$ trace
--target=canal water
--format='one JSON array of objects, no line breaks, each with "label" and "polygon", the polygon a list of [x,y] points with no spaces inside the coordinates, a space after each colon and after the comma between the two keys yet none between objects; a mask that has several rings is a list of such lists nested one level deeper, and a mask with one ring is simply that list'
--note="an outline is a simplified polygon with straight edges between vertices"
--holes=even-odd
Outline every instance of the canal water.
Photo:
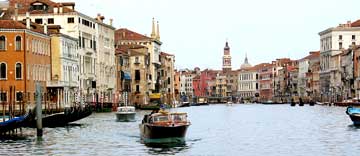
[{"label": "canal water", "polygon": [[223,105],[195,106],[174,109],[170,111],[187,112],[192,124],[188,130],[185,145],[147,146],[141,143],[138,125],[141,121],[143,115],[150,111],[137,111],[137,121],[128,123],[116,122],[114,113],[96,113],[65,128],[45,128],[42,140],[35,138],[35,129],[23,129],[23,135],[18,137],[4,139],[0,140],[0,155],[69,155],[73,156],[82,155],[170,155],[203,156],[232,155],[236,156],[241,155],[261,155],[307,156],[322,155],[359,155],[360,149],[360,128],[354,127],[351,121],[345,113],[345,107],[314,106],[292,107],[288,105],[273,105],[251,104],[239,105],[235,104],[231,106]]}]

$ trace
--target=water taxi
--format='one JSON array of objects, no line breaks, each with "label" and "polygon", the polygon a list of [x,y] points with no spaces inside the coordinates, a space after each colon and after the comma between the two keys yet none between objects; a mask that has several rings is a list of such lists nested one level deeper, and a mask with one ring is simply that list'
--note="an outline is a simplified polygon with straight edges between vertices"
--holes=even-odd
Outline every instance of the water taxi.
[{"label": "water taxi", "polygon": [[138,126],[140,127],[141,139],[144,143],[173,143],[184,142],[186,133],[187,130],[190,125],[190,123],[187,118],[187,113],[177,113],[160,110],[159,112],[154,113],[147,115],[145,115],[143,119],[141,124]]}]

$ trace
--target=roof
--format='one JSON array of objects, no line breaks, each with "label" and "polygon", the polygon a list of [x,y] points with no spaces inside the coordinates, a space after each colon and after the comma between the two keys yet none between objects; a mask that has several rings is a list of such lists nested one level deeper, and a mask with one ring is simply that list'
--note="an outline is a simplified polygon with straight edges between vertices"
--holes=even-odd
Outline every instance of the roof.
[{"label": "roof", "polygon": [[309,55],[299,60],[300,61],[307,60],[305,59],[309,60],[317,58],[321,57],[320,56],[320,51],[313,51],[309,52]]},{"label": "roof", "polygon": [[151,40],[151,38],[146,36],[133,31],[129,30],[125,28],[122,28],[115,31],[115,39],[116,43],[120,40]]},{"label": "roof", "polygon": [[[7,29],[26,29],[26,21],[22,21],[6,20],[0,20],[0,28]],[[35,23],[31,23],[31,30],[36,32],[44,34],[44,30],[43,26],[40,25]]]},{"label": "roof", "polygon": [[161,51],[160,55],[165,56],[175,56],[173,55],[168,53],[162,52]]},{"label": "roof", "polygon": [[130,45],[120,45],[119,48],[116,48],[115,53],[116,54],[121,54],[119,53],[123,54],[127,54],[128,50],[131,49],[138,49],[147,48],[147,47],[139,45],[132,44]]},{"label": "roof", "polygon": [[360,27],[360,19],[356,21],[352,23],[351,22],[351,27]]},{"label": "roof", "polygon": [[[16,2],[18,5],[19,3],[18,12],[20,14],[24,14],[27,12],[29,12],[31,14],[44,14],[53,13],[54,9],[52,8],[61,7],[64,5],[68,5],[68,3],[59,3],[48,0],[9,0],[10,4],[10,7],[14,7]],[[49,7],[45,10],[34,10],[30,9],[31,5],[37,2],[39,2],[47,5]],[[63,7],[63,13],[74,12],[76,12],[75,11],[69,8],[65,7]]]}]

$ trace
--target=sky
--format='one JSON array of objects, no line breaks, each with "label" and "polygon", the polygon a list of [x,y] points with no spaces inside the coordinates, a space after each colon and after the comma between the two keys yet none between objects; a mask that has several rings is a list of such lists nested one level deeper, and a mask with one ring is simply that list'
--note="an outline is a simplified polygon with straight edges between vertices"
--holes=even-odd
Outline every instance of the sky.
[{"label": "sky", "polygon": [[[229,42],[232,59],[232,69],[239,69],[244,60],[246,53],[250,64],[269,63],[277,58],[281,58],[288,57],[292,59],[300,59],[308,55],[309,51],[319,50],[320,46],[319,32],[331,27],[335,27],[339,24],[360,19],[360,0],[299,0],[295,1],[291,0],[90,0],[73,0],[76,4],[75,9],[80,12],[93,17],[100,13],[105,16],[105,22],[108,23],[110,18],[114,19],[113,26],[117,28],[125,28],[142,34],[151,35],[152,18],[159,22],[161,40],[163,43],[160,50],[175,55],[175,66],[179,69],[199,67],[202,69],[208,68],[213,69],[222,69],[222,63],[223,49],[227,40]],[[55,0],[56,2],[71,1],[71,0]]]}]

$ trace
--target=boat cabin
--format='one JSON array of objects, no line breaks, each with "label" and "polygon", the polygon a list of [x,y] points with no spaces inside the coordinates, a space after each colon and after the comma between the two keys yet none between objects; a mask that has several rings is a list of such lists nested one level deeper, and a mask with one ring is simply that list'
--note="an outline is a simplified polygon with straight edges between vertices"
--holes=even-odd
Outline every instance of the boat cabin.
[{"label": "boat cabin", "polygon": [[135,112],[135,107],[118,107],[117,110],[119,112]]},{"label": "boat cabin", "polygon": [[187,119],[187,114],[185,113],[156,113],[147,117],[147,122],[153,124],[160,124],[167,123],[176,124],[184,123],[186,124],[190,122]]}]

